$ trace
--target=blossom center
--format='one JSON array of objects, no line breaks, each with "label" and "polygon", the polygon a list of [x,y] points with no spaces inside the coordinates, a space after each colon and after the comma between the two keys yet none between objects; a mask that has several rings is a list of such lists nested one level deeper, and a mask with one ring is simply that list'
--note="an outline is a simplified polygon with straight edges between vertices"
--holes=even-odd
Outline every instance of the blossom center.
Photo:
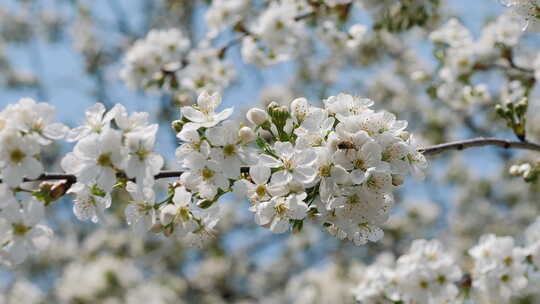
[{"label": "blossom center", "polygon": [[35,122],[31,125],[30,132],[32,132],[41,133],[41,132],[43,129],[44,125],[42,120],[39,120]]},{"label": "blossom center", "polygon": [[10,154],[10,160],[15,163],[19,163],[23,161],[26,156],[26,154],[19,149],[14,149],[16,150],[12,150]]},{"label": "blossom center", "polygon": [[255,193],[260,197],[264,196],[267,192],[266,186],[264,185],[258,185],[255,190]]},{"label": "blossom center", "polygon": [[187,206],[183,206],[178,209],[177,213],[184,222],[187,222],[190,218],[190,212],[188,207]]},{"label": "blossom center", "polygon": [[286,170],[290,170],[291,169],[294,167],[294,164],[292,160],[283,160],[283,165]]},{"label": "blossom center", "polygon": [[140,161],[144,161],[146,158],[149,153],[150,155],[150,151],[143,149],[139,149],[141,150],[137,150],[135,153],[139,159]]},{"label": "blossom center", "polygon": [[330,177],[331,173],[331,169],[330,165],[326,165],[328,166],[322,166],[319,170],[319,175],[323,177]]},{"label": "blossom center", "polygon": [[138,73],[143,75],[147,73],[147,71],[146,67],[142,66],[140,66],[136,69],[136,73],[137,71]]},{"label": "blossom center", "polygon": [[208,168],[204,168],[203,170],[202,168],[201,174],[204,180],[208,180],[211,179],[214,175],[214,171]]},{"label": "blossom center", "polygon": [[111,153],[104,153],[106,154],[101,154],[98,158],[97,163],[99,166],[110,167],[114,166],[112,164],[111,157]]},{"label": "blossom center", "polygon": [[374,175],[372,175],[367,179],[366,183],[369,188],[374,189],[382,189],[384,182],[383,177]]},{"label": "blossom center", "polygon": [[439,275],[437,278],[437,282],[441,284],[444,284],[446,281],[446,277],[443,275]]},{"label": "blossom center", "polygon": [[358,195],[356,194],[352,194],[354,195],[349,196],[347,200],[347,203],[352,204],[356,204],[360,203],[361,200],[360,199]]},{"label": "blossom center", "polygon": [[227,156],[232,156],[236,154],[236,149],[235,145],[231,144],[224,146],[223,151],[226,157]]},{"label": "blossom center", "polygon": [[23,236],[32,228],[20,223],[13,223],[12,226],[14,235],[19,236]]},{"label": "blossom center", "polygon": [[366,171],[365,170],[365,161],[362,159],[357,159],[355,160],[354,160],[353,164],[355,169],[358,169]]},{"label": "blossom center", "polygon": [[285,203],[278,203],[275,207],[276,212],[277,214],[282,216],[283,215],[289,210]]}]

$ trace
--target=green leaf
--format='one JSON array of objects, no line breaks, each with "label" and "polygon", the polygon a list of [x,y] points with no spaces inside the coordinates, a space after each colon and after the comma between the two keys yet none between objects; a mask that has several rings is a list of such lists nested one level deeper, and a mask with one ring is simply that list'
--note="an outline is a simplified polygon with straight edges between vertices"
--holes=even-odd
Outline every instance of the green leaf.
[{"label": "green leaf", "polygon": [[44,205],[47,206],[52,202],[54,201],[50,195],[50,192],[47,190],[43,189],[41,190],[32,192],[32,196],[33,196],[37,199],[44,202]]}]

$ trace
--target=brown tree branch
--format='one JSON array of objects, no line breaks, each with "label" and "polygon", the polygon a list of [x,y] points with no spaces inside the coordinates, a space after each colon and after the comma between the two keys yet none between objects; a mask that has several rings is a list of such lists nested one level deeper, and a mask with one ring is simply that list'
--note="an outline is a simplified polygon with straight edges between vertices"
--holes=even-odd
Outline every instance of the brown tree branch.
[{"label": "brown tree branch", "polygon": [[462,150],[474,147],[491,146],[497,146],[506,149],[522,149],[527,150],[540,151],[540,144],[524,141],[513,141],[504,139],[494,138],[485,138],[481,137],[477,138],[464,140],[440,144],[423,148],[418,151],[422,152],[425,155],[434,155],[451,150]]}]

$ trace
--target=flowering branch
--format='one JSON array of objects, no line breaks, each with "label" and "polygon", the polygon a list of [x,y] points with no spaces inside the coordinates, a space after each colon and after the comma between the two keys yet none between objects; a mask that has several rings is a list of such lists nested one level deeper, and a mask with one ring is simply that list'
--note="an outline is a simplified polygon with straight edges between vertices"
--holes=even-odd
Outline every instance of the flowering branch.
[{"label": "flowering branch", "polygon": [[[50,173],[42,173],[39,177],[35,178],[24,178],[24,182],[45,181],[61,180],[65,180],[70,183],[75,183],[77,180],[76,176],[72,174]],[[179,177],[186,171],[178,170],[168,170],[166,171],[162,171],[154,176],[155,179],[163,179],[168,178]],[[117,174],[117,178],[128,178],[123,172]],[[249,171],[249,167],[242,167],[241,170],[242,173],[246,173]],[[3,181],[0,178],[0,185]]]},{"label": "flowering branch", "polygon": [[[536,151],[540,151],[540,144],[524,141],[524,142],[495,138],[476,138],[450,142],[426,147],[418,150],[425,155],[435,155],[452,150],[462,150],[475,147],[492,146],[497,146],[506,149],[519,149]],[[24,182],[59,180],[65,180],[72,183],[76,182],[76,177],[71,174],[49,173],[45,173],[34,179],[25,178]],[[155,179],[159,179],[179,177],[185,172],[181,170],[171,170],[167,171],[162,171],[154,176]],[[249,173],[249,167],[241,167],[241,173]],[[117,178],[126,178],[125,173],[118,173]],[[0,179],[0,183],[2,183],[2,179]]]}]

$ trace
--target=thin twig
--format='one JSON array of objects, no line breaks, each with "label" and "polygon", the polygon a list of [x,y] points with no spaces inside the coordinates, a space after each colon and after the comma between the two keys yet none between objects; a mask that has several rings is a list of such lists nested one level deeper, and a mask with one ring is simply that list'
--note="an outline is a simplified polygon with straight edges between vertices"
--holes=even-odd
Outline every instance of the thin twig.
[{"label": "thin twig", "polygon": [[[24,178],[23,181],[26,182],[44,181],[61,180],[65,180],[72,184],[76,182],[77,180],[76,176],[71,174],[53,173],[43,173],[38,177],[33,179],[31,178]],[[171,171],[162,171],[153,177],[156,179],[160,179],[180,177],[185,171],[179,170],[173,170]],[[117,173],[117,178],[127,178],[130,180],[135,181],[135,179],[130,179],[122,172]],[[249,173],[249,167],[241,167],[241,173]],[[0,179],[0,183],[3,183],[2,179]]]},{"label": "thin twig", "polygon": [[316,11],[314,9],[313,11],[307,12],[303,14],[295,16],[294,19],[295,21],[299,21],[316,15]]},{"label": "thin twig", "polygon": [[420,150],[424,155],[434,155],[451,150],[462,150],[474,147],[491,146],[497,146],[506,149],[522,149],[527,150],[540,151],[540,145],[535,143],[524,141],[513,141],[504,139],[494,138],[485,138],[481,137],[477,138],[464,140],[452,142],[426,147]]}]

